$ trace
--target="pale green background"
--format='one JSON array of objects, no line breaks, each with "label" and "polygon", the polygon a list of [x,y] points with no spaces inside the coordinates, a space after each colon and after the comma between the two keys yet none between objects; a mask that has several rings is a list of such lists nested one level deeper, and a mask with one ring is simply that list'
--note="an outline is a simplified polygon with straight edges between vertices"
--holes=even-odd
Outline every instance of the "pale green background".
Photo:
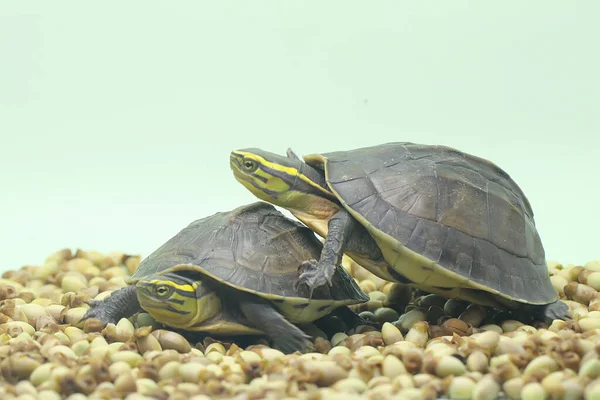
[{"label": "pale green background", "polygon": [[600,258],[599,239],[599,85],[600,2],[596,1],[364,1],[268,1],[206,2],[199,1],[43,2],[5,1],[0,2],[1,263],[0,271],[41,263],[48,254],[64,247],[132,252],[145,256],[193,220],[256,199],[232,178],[228,153],[235,148],[253,146],[283,153],[290,145],[300,154],[400,141],[450,145],[492,160],[509,172],[529,196],[549,259],[576,264]]}]

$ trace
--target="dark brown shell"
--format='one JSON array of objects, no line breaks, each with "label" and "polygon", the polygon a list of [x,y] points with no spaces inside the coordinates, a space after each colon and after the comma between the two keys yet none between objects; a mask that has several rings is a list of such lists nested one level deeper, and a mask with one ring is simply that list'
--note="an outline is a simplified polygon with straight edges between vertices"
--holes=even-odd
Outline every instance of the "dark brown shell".
[{"label": "dark brown shell", "polygon": [[[553,302],[558,297],[549,279],[543,246],[536,228],[532,208],[523,192],[507,173],[491,162],[446,146],[433,146],[405,142],[385,144],[353,150],[319,154],[326,159],[325,165],[327,182],[345,206],[365,218],[368,224],[391,237],[407,248],[434,261],[444,268],[477,283],[496,290],[510,298],[536,303]],[[318,157],[306,156],[306,161],[318,167]]]}]

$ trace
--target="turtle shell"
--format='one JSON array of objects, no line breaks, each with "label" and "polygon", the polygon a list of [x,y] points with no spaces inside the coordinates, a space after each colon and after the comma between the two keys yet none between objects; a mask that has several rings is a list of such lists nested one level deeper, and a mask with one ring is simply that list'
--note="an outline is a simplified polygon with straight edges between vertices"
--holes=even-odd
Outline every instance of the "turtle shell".
[{"label": "turtle shell", "polygon": [[532,208],[524,193],[508,174],[492,162],[449,147],[398,142],[352,150],[309,155],[303,157],[308,164],[324,169],[327,183],[346,209],[363,224],[379,244],[387,260],[397,270],[402,270],[410,280],[431,286],[444,287],[444,280],[455,279],[446,286],[460,285],[495,293],[510,299],[533,304],[547,304],[557,300],[557,294],[551,284],[547,269],[544,249],[535,225]]},{"label": "turtle shell", "polygon": [[222,212],[194,221],[142,261],[128,283],[134,284],[140,277],[177,271],[191,271],[199,273],[199,279],[209,278],[239,290],[255,294],[273,302],[279,310],[293,321],[312,321],[340,306],[365,302],[370,300],[344,268],[338,268],[332,278],[332,286],[315,289],[311,299],[305,286],[293,287],[299,276],[298,267],[304,260],[319,258],[323,245],[309,228],[286,217],[271,204],[264,202],[256,202],[227,212]]}]

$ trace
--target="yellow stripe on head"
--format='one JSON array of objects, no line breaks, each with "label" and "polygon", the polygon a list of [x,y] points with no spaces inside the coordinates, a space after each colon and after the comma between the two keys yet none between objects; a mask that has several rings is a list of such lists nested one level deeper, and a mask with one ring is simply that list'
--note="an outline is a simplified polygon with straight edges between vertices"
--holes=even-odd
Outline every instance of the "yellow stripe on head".
[{"label": "yellow stripe on head", "polygon": [[221,309],[221,302],[215,291],[206,286],[200,281],[192,281],[186,282],[187,278],[179,277],[175,274],[168,274],[164,276],[148,277],[137,282],[136,287],[138,300],[142,308],[152,316],[158,322],[178,328],[183,328],[200,323],[211,318],[219,313]]},{"label": "yellow stripe on head", "polygon": [[322,172],[298,160],[263,151],[258,149],[245,149],[230,152],[230,165],[236,179],[241,183],[258,198],[289,209],[309,212],[315,198],[324,199],[331,203],[337,204],[337,199],[327,186]]}]

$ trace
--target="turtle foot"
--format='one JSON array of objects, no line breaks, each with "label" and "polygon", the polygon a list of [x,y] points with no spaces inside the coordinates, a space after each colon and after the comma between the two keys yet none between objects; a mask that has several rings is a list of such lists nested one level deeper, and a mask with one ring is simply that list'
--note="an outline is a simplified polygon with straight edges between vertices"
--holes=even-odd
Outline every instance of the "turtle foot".
[{"label": "turtle foot", "polygon": [[568,315],[569,307],[563,301],[557,300],[559,301],[544,306],[542,314],[543,318],[550,322],[556,319],[564,320],[569,318]]},{"label": "turtle foot", "polygon": [[90,308],[81,319],[80,322],[93,318],[101,321],[104,327],[110,323],[117,324],[121,318],[127,318],[142,310],[136,295],[135,286],[127,286],[113,292],[106,298],[102,300],[93,300],[88,302]]},{"label": "turtle foot", "polygon": [[314,350],[311,337],[298,328],[282,332],[281,336],[275,336],[271,337],[274,347],[278,349],[285,354],[291,354],[297,351],[301,353]]},{"label": "turtle foot", "polygon": [[90,308],[84,315],[81,320],[82,321],[89,319],[95,319],[100,320],[103,326],[105,326],[110,323],[117,324],[119,319],[112,312],[111,314],[112,307],[107,306],[106,300],[101,300],[97,301],[93,300],[89,302]]},{"label": "turtle foot", "polygon": [[298,269],[299,277],[295,285],[296,290],[302,285],[306,285],[309,292],[309,298],[311,297],[315,289],[326,285],[330,287],[332,284],[332,279],[334,268],[322,265],[315,258],[301,263]]}]

